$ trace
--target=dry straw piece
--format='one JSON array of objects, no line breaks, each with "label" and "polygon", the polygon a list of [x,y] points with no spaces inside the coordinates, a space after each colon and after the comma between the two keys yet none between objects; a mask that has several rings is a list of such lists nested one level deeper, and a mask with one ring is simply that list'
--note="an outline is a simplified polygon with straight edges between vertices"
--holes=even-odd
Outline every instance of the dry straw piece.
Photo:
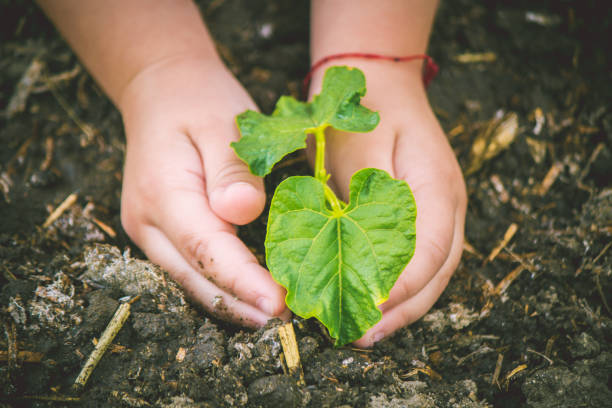
[{"label": "dry straw piece", "polygon": [[87,381],[103,355],[117,334],[123,326],[130,314],[130,303],[122,303],[118,308],[89,357],[75,381],[74,388],[80,388],[84,387]]},{"label": "dry straw piece", "polygon": [[52,224],[56,220],[69,208],[75,203],[78,197],[78,193],[72,193],[52,212],[44,222],[43,227],[46,228]]},{"label": "dry straw piece", "polygon": [[285,359],[288,369],[290,375],[294,377],[298,377],[298,385],[305,385],[298,347],[292,323],[289,322],[279,327],[278,331]]}]

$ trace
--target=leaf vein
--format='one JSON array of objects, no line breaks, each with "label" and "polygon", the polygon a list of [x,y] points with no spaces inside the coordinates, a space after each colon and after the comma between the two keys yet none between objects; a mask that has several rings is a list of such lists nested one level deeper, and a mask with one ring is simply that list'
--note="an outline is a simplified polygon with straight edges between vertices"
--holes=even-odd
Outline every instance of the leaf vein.
[{"label": "leaf vein", "polygon": [[343,264],[342,255],[343,257],[342,250],[341,227],[340,218],[337,218],[337,234],[338,252],[338,256],[339,260],[338,264],[339,288],[338,287],[339,295],[339,311],[338,322],[339,320],[338,332],[340,335],[342,326],[342,306],[343,302],[342,279],[342,266]]},{"label": "leaf vein", "polygon": [[296,296],[299,292],[299,286],[301,281],[302,275],[302,269],[306,259],[307,259],[317,238],[320,236],[325,229],[327,225],[331,222],[332,218],[329,218],[327,222],[323,225],[317,234],[312,238],[312,242],[305,255],[301,262],[297,272],[298,277],[297,278],[296,287],[295,285],[295,290]]},{"label": "leaf vein", "polygon": [[353,222],[356,227],[361,231],[365,238],[374,256],[374,259],[376,263],[376,267],[378,274],[381,270],[378,260],[378,256],[370,239],[365,230],[353,219],[345,214],[346,218],[352,222]]}]

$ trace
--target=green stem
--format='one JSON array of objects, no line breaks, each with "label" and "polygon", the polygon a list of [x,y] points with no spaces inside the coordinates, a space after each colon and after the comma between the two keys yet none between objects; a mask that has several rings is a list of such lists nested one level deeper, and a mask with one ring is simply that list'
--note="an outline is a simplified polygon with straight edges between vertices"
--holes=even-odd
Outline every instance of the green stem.
[{"label": "green stem", "polygon": [[325,166],[325,127],[315,128],[314,132],[316,140],[316,150],[315,163],[314,176],[323,183],[324,187],[325,195],[327,201],[330,205],[334,213],[341,213],[343,208],[341,202],[330,187],[327,184],[329,177],[324,166]]},{"label": "green stem", "polygon": [[334,213],[338,213],[339,216],[342,212],[343,206],[338,198],[330,187],[325,183],[324,186],[325,196],[332,209]]},{"label": "green stem", "polygon": [[314,130],[316,141],[316,153],[314,175],[317,179],[326,184],[328,177],[325,168],[325,130],[322,126]]}]

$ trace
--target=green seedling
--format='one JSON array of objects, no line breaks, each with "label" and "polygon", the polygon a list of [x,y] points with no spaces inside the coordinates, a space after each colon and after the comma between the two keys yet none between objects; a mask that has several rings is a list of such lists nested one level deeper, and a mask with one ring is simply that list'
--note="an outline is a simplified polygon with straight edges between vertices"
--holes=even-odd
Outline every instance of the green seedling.
[{"label": "green seedling", "polygon": [[360,70],[346,67],[331,67],[326,71],[321,92],[310,104],[284,96],[280,98],[271,116],[248,110],[236,117],[242,138],[231,144],[238,156],[247,163],[252,173],[261,176],[269,174],[273,166],[289,153],[306,146],[306,135],[313,134],[316,140],[316,154],[314,176],[292,176],[280,183],[272,199],[265,242],[267,265],[274,279],[287,290],[286,303],[293,312],[304,318],[316,317],[327,327],[337,347],[356,340],[383,317],[377,306],[387,300],[392,287],[414,253],[416,207],[410,188],[404,181],[396,180],[383,170],[369,168],[358,171],[351,177],[349,203],[341,201],[327,183],[330,176],[325,170],[325,130],[329,127],[346,132],[369,132],[379,124],[379,114],[359,104],[366,91],[364,75]]}]

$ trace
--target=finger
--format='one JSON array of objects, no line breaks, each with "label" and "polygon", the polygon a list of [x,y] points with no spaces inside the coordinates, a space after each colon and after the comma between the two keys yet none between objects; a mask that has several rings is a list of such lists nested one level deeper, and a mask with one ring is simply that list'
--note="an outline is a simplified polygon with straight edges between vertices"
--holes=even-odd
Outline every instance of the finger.
[{"label": "finger", "polygon": [[[239,139],[239,133],[235,121],[225,119],[227,115],[222,118],[216,118],[204,121],[213,124],[205,128],[199,127],[190,134],[202,156],[207,193],[211,208],[219,217],[228,222],[235,224],[242,225],[252,221],[261,214],[265,205],[265,193],[262,179],[250,173],[248,167],[235,153],[229,144]],[[232,114],[228,117],[233,119]]]},{"label": "finger", "polygon": [[456,226],[456,220],[457,204],[446,197],[447,192],[435,184],[424,184],[416,188],[414,193],[417,206],[416,229],[416,245],[413,257],[394,285],[386,302],[381,305],[381,310],[385,311],[413,296],[420,291],[429,283],[448,260],[454,238],[454,230]]},{"label": "finger", "polygon": [[[216,216],[209,207],[204,188],[204,180],[201,173],[199,153],[184,135],[178,135],[162,149],[153,149],[145,152],[147,158],[144,162],[147,168],[137,170],[145,180],[135,177],[141,185],[137,189],[141,191],[138,197],[145,197],[147,208],[140,208],[139,212],[147,214],[143,222],[157,227],[180,253],[186,262],[196,271],[210,280],[220,288],[270,315],[277,316],[285,310],[284,289],[274,282],[268,272],[259,265],[255,257],[236,236],[233,226]],[[168,164],[168,156],[179,161]],[[126,196],[135,188],[126,187]]]},{"label": "finger", "polygon": [[185,192],[166,204],[167,211],[162,222],[165,232],[190,265],[221,288],[271,315],[279,315],[285,308],[284,300],[285,290],[273,281],[268,271],[259,265],[255,257],[235,234],[231,226],[219,220],[211,220],[214,216],[207,207],[201,194]]},{"label": "finger", "polygon": [[422,290],[412,297],[383,312],[383,318],[360,339],[354,343],[358,347],[370,347],[375,343],[390,335],[399,329],[417,320],[421,317],[432,307],[446,287],[460,260],[463,247],[463,235],[464,223],[463,218],[457,214],[452,246],[448,259],[436,275]]},{"label": "finger", "polygon": [[148,258],[168,271],[172,271],[171,275],[184,289],[188,296],[194,299],[212,314],[225,320],[229,320],[247,326],[256,327],[265,325],[267,321],[274,316],[267,314],[217,287],[186,262],[180,253],[164,235],[160,230],[152,226],[146,226],[142,233],[143,239],[142,246]]}]

